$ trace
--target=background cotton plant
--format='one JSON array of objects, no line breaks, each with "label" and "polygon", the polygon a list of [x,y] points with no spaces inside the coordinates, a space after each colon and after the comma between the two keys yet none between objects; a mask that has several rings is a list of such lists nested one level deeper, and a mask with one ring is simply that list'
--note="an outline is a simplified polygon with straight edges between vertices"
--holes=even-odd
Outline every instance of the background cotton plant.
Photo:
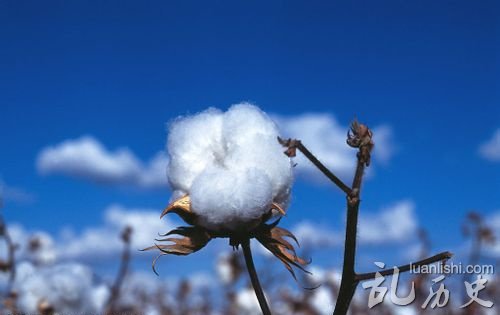
[{"label": "background cotton plant", "polygon": [[14,284],[13,289],[18,295],[17,305],[20,312],[31,314],[38,314],[43,303],[52,307],[57,306],[57,314],[94,314],[100,312],[108,299],[109,291],[105,285],[95,283],[92,270],[86,266],[74,263],[70,264],[60,264],[52,266],[36,266],[25,261],[17,267],[17,278]]}]

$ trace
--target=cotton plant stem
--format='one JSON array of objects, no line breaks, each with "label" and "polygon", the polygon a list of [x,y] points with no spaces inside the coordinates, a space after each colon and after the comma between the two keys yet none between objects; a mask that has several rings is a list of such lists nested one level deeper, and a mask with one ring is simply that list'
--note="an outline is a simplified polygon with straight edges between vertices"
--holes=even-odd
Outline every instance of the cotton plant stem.
[{"label": "cotton plant stem", "polygon": [[[8,269],[9,273],[7,285],[5,291],[5,295],[7,296],[10,294],[15,281],[16,275],[16,268],[15,253],[17,246],[12,239],[2,215],[0,215],[0,228],[2,231],[2,235],[5,241],[7,248],[8,254],[7,258],[6,265]],[[2,201],[0,198],[0,209],[2,206]]]},{"label": "cotton plant stem", "polygon": [[251,281],[253,287],[261,309],[263,314],[264,315],[272,315],[268,305],[262,288],[255,268],[251,251],[250,244],[250,239],[246,239],[241,243],[244,255],[244,256],[248,271]]},{"label": "cotton plant stem", "polygon": [[360,159],[358,153],[358,161],[355,176],[353,181],[352,194],[347,196],[347,218],[345,238],[343,268],[340,288],[334,312],[333,315],[342,315],[346,314],[353,297],[359,281],[356,280],[355,266],[357,229],[359,208],[360,201],[359,196],[363,174],[364,174],[365,163]]},{"label": "cotton plant stem", "polygon": [[303,145],[301,141],[297,141],[297,149],[317,167],[324,175],[339,187],[342,191],[348,195],[351,193],[351,189],[339,178],[334,174],[325,166]]},{"label": "cotton plant stem", "polygon": [[12,240],[12,239],[6,227],[5,226],[4,237],[5,238],[8,248],[8,265],[10,266],[10,270],[6,292],[7,292],[8,295],[11,291],[15,281],[16,276],[15,255],[16,246]]},{"label": "cotton plant stem", "polygon": [[121,288],[125,279],[127,275],[130,262],[131,253],[131,249],[130,238],[131,230],[128,226],[122,233],[122,237],[124,244],[119,271],[115,280],[111,288],[111,292],[110,297],[107,304],[105,314],[109,314],[114,311],[115,306],[120,294]]},{"label": "cotton plant stem", "polygon": [[[297,149],[317,167],[322,173],[342,190],[346,194],[347,200],[347,217],[345,237],[343,266],[340,287],[333,315],[346,315],[359,282],[375,278],[378,272],[373,272],[360,274],[356,274],[355,270],[356,256],[356,246],[357,230],[361,188],[365,169],[370,164],[370,154],[374,145],[372,139],[372,133],[366,126],[354,121],[351,126],[351,131],[348,133],[347,144],[352,147],[358,148],[356,169],[351,188],[344,183],[318,160],[299,140],[293,139],[286,140],[278,138],[279,142],[289,149],[284,153],[291,157],[295,156]],[[413,267],[432,264],[439,261],[443,261],[451,258],[452,254],[449,252],[444,252],[434,256],[406,265],[398,267],[400,272],[407,272]],[[379,272],[382,276],[388,276],[393,274],[394,269],[387,269]]]},{"label": "cotton plant stem", "polygon": [[[451,258],[453,254],[449,252],[443,252],[438,254],[416,262],[409,264],[397,267],[400,273],[407,272],[414,268],[426,265],[429,265],[437,262],[444,261]],[[394,271],[394,267],[390,269],[387,269],[376,272],[357,274],[355,278],[358,281],[362,281],[374,279],[378,272],[382,276],[388,276],[393,275]]]},{"label": "cotton plant stem", "polygon": [[348,195],[351,194],[351,188],[347,185],[339,178],[333,173],[322,163],[304,146],[300,140],[296,139],[283,139],[278,137],[278,142],[289,149],[284,153],[293,158],[296,154],[296,148],[312,163],[330,180],[339,187],[342,191]]}]

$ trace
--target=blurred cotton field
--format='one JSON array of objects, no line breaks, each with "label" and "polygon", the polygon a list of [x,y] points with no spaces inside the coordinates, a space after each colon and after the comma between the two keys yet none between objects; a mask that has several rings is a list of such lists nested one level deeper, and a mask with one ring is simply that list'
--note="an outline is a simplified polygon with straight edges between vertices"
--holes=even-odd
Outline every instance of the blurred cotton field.
[{"label": "blurred cotton field", "polygon": [[[160,278],[149,272],[130,269],[127,273],[114,306],[112,314],[203,314],[254,315],[261,314],[255,295],[249,284],[240,252],[223,251],[210,262],[213,272],[175,277],[171,275]],[[2,314],[94,314],[103,314],[110,313],[108,306],[113,283],[113,279],[103,279],[87,265],[77,262],[63,263],[50,259],[39,259],[50,254],[50,243],[45,236],[38,235],[40,242],[30,255],[17,260],[15,270],[15,280],[11,285],[9,293],[4,292]],[[289,314],[316,315],[331,314],[340,283],[340,271],[336,268],[327,269],[311,266],[312,275],[299,278],[299,284],[289,280],[289,276],[279,266],[268,268],[272,264],[269,257],[265,255],[261,256],[259,272],[265,286],[266,295],[275,314],[285,315]],[[385,302],[370,310],[367,305],[368,293],[359,290],[351,307],[350,314],[389,314],[400,315],[423,314],[465,314],[458,307],[457,302],[450,303],[446,308],[422,310],[419,304],[414,303],[409,306],[397,306],[391,303],[387,296]],[[500,280],[497,276],[489,277],[488,289],[481,296],[497,302]],[[401,280],[398,294],[407,295],[410,280],[418,282],[419,276]],[[497,315],[497,308],[490,309],[477,307],[471,314]],[[4,271],[0,279],[3,290],[9,285],[9,271]],[[427,287],[423,284],[420,288],[427,295]],[[120,262],[117,257],[117,269]]]}]

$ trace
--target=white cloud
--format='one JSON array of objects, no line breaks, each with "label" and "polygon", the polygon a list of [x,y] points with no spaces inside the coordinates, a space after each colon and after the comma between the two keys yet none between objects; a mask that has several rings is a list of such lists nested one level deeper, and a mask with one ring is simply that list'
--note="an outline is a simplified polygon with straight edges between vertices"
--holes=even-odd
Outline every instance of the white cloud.
[{"label": "white cloud", "polygon": [[[111,150],[90,135],[78,138],[66,140],[56,145],[43,148],[38,155],[36,163],[38,171],[42,174],[60,174],[99,183],[111,185],[132,186],[143,188],[159,188],[168,186],[166,174],[167,160],[166,154],[160,152],[147,162],[143,162],[135,156],[131,150],[125,147]],[[340,124],[333,115],[326,113],[305,113],[300,115],[290,116],[273,115],[273,119],[277,122],[283,136],[301,139],[314,154],[327,166],[342,178],[350,178],[354,170],[356,160],[355,156],[356,151],[346,145],[346,133],[350,126]],[[386,125],[373,126],[375,146],[373,154],[373,160],[375,164],[385,164],[390,160],[394,153],[393,133],[390,127]],[[313,180],[324,179],[318,170],[299,153],[295,159],[298,164],[296,170],[298,174]]]},{"label": "white cloud", "polygon": [[418,233],[418,221],[415,215],[415,205],[409,201],[400,201],[382,210],[376,214],[361,214],[359,220],[359,238],[361,243],[373,243],[400,242],[410,239]]},{"label": "white cloud", "polygon": [[480,155],[484,158],[488,160],[496,162],[500,162],[500,128],[493,133],[492,138],[480,145],[479,150]]},{"label": "white cloud", "polygon": [[164,187],[167,185],[166,174],[167,159],[165,154],[159,153],[155,156],[146,164],[142,163],[128,148],[120,148],[114,151],[110,151],[94,138],[89,136],[85,136],[80,138],[63,141],[62,143],[42,149],[37,158],[36,164],[38,169],[41,174],[61,174],[105,184],[116,185],[130,185],[143,188],[151,188]]},{"label": "white cloud", "polygon": [[301,246],[305,248],[320,248],[337,246],[342,244],[343,239],[343,235],[338,231],[322,226],[317,226],[319,225],[308,221],[303,221],[298,224],[292,229],[292,233],[296,236]]},{"label": "white cloud", "polygon": [[392,128],[388,125],[381,125],[373,127],[373,140],[375,144],[372,155],[375,163],[379,163],[384,164],[389,162],[395,152],[395,147]]},{"label": "white cloud", "polygon": [[4,202],[11,202],[19,204],[28,204],[34,202],[35,198],[34,195],[20,188],[6,185],[1,179],[0,182],[0,208]]},{"label": "white cloud", "polygon": [[133,230],[131,238],[131,244],[132,252],[136,253],[140,249],[153,245],[155,238],[158,238],[158,233],[164,233],[174,228],[174,225],[166,218],[160,220],[159,215],[160,211],[148,209],[128,209],[118,205],[112,205],[105,210],[105,221],[103,225],[86,229],[79,234],[70,231],[66,231],[59,242],[60,246],[58,249],[59,257],[67,259],[82,259],[116,255],[121,251],[123,247],[120,237],[121,232],[126,226],[130,226]]},{"label": "white cloud", "polygon": [[[291,116],[282,116],[276,115],[272,117],[276,122],[281,130],[282,136],[300,139],[307,147],[318,159],[339,176],[343,178],[352,176],[355,167],[356,159],[356,151],[346,145],[346,135],[349,127],[338,122],[333,115],[326,113],[306,113],[301,115]],[[377,163],[387,163],[393,155],[394,149],[392,137],[392,131],[390,127],[386,125],[380,125],[372,128],[374,135],[375,148],[373,154],[373,161]],[[300,153],[295,159],[298,164],[297,171],[308,178],[317,179],[322,176],[318,170],[308,161]]]},{"label": "white cloud", "polygon": [[[418,232],[418,221],[415,215],[415,207],[413,203],[409,201],[400,201],[388,207],[381,209],[380,212],[367,214],[363,211],[360,213],[358,231],[359,241],[361,245],[371,244],[392,243],[400,242],[413,238]],[[303,221],[295,226],[292,231],[302,246],[316,248],[342,246],[344,239],[344,231],[341,231],[307,221]]]}]

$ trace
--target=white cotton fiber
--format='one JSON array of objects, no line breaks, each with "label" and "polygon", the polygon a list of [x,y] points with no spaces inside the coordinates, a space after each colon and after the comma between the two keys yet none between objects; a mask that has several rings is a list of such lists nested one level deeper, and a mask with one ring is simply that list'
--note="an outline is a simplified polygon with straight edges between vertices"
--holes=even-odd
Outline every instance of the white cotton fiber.
[{"label": "white cotton fiber", "polygon": [[277,141],[278,129],[272,120],[256,106],[245,103],[232,106],[226,113],[214,109],[210,109],[197,115],[177,119],[171,126],[168,139],[168,150],[170,157],[168,172],[169,181],[174,190],[174,197],[190,194],[192,210],[199,216],[198,224],[210,229],[228,229],[233,230],[252,227],[250,223],[254,222],[269,211],[273,202],[285,208],[288,203],[292,181],[292,170],[290,158],[283,154],[283,149]]},{"label": "white cotton fiber", "polygon": [[99,314],[102,310],[102,296],[99,301],[95,300],[98,296],[93,294],[96,290],[102,294],[107,294],[105,287],[95,285],[93,281],[93,275],[90,269],[82,265],[76,264],[65,264],[46,267],[37,267],[24,263],[18,267],[18,277],[16,281],[14,289],[19,293],[19,298],[18,305],[21,311],[30,314],[36,314],[38,305],[41,301],[45,301],[54,307],[57,314]]},{"label": "white cotton fiber", "polygon": [[215,160],[222,157],[224,150],[221,139],[222,115],[217,109],[210,109],[197,115],[179,119],[173,123],[170,129],[167,145],[167,150],[170,156],[168,171],[170,185],[176,189],[184,191],[188,191],[191,186],[194,179],[200,173],[209,165],[213,165]]},{"label": "white cotton fiber", "polygon": [[272,187],[270,179],[265,173],[258,169],[234,170],[230,170],[220,167],[214,167],[206,170],[197,177],[192,185],[190,193],[193,209],[203,220],[204,226],[211,229],[216,229],[223,226],[225,227],[238,228],[242,225],[246,224],[251,220],[259,219],[263,215],[263,210],[271,208],[272,196]]}]

